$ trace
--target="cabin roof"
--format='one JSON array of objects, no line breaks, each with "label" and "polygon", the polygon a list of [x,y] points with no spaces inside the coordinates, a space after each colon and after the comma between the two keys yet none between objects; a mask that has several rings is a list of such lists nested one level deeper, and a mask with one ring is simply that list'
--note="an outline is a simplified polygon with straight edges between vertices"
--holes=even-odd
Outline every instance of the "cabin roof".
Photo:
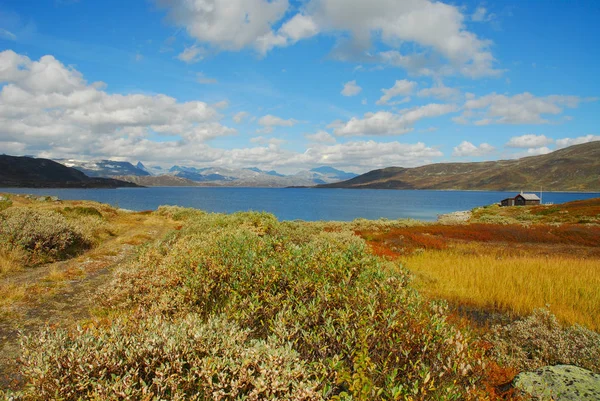
[{"label": "cabin roof", "polygon": [[540,199],[536,194],[532,194],[522,193],[516,196],[522,196],[525,200],[540,200]]}]

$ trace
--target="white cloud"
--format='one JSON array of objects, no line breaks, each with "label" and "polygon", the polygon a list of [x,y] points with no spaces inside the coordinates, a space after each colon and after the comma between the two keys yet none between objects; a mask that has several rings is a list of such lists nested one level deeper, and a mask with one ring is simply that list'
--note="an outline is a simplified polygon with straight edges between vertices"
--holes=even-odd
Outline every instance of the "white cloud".
[{"label": "white cloud", "polygon": [[331,125],[334,129],[334,134],[338,136],[379,135],[398,135],[405,134],[413,130],[413,125],[418,121],[424,118],[440,116],[452,112],[456,110],[456,106],[449,104],[428,104],[428,105],[402,110],[398,113],[393,113],[384,111],[380,111],[375,113],[366,113],[362,119],[354,117],[346,123],[342,122],[336,122]]},{"label": "white cloud", "polygon": [[505,146],[512,148],[540,148],[550,144],[554,142],[554,140],[545,136],[545,135],[526,134],[518,137],[513,137],[507,142]]},{"label": "white cloud", "polygon": [[216,109],[224,109],[229,107],[229,103],[227,100],[223,100],[221,101],[220,101],[211,105],[213,107]]},{"label": "white cloud", "polygon": [[456,99],[460,95],[460,91],[458,89],[445,86],[443,84],[439,84],[430,88],[426,88],[418,91],[417,95],[420,97],[431,97],[442,100],[447,100]]},{"label": "white cloud", "polygon": [[314,20],[309,16],[297,14],[283,25],[279,31],[282,34],[294,42],[298,41],[302,39],[309,38],[319,33],[319,29]]},{"label": "white cloud", "polygon": [[198,46],[191,46],[185,48],[183,52],[182,52],[176,57],[180,60],[185,62],[189,64],[197,62],[203,59],[206,52],[205,49]]},{"label": "white cloud", "polygon": [[471,20],[475,22],[488,22],[493,20],[496,16],[492,13],[488,13],[488,11],[485,7],[481,6],[479,6],[471,16]]},{"label": "white cloud", "polygon": [[335,137],[328,133],[328,132],[321,130],[314,134],[308,134],[304,136],[310,141],[314,143],[335,143],[336,141]]},{"label": "white cloud", "polygon": [[494,147],[486,143],[483,143],[477,146],[467,141],[462,141],[458,146],[453,148],[453,156],[461,157],[476,156],[480,156],[488,154],[494,151],[495,149]]},{"label": "white cloud", "polygon": [[278,138],[267,137],[261,136],[257,136],[259,137],[254,137],[250,139],[250,142],[254,143],[279,146],[285,143],[286,141],[282,139]]},{"label": "white cloud", "polygon": [[573,138],[565,138],[556,140],[556,145],[557,149],[563,148],[575,145],[580,144],[586,143],[594,141],[600,141],[600,135],[595,135],[589,134],[589,135]]},{"label": "white cloud", "polygon": [[346,82],[342,91],[341,90],[341,94],[348,97],[358,95],[362,90],[362,88],[356,84],[356,80]]},{"label": "white cloud", "polygon": [[265,127],[257,132],[266,133],[271,133],[275,127],[290,127],[295,125],[299,122],[294,119],[284,119],[276,116],[270,115],[265,115],[259,119],[258,124]]},{"label": "white cloud", "polygon": [[[498,73],[493,67],[494,59],[489,50],[490,42],[479,38],[473,33],[467,30],[464,23],[466,18],[458,7],[440,2],[435,2],[428,0],[399,1],[389,0],[314,0],[310,3],[315,8],[314,17],[323,29],[350,32],[355,43],[355,47],[369,48],[372,39],[379,38],[386,44],[396,49],[395,56],[404,56],[404,68],[411,68],[410,64],[415,63],[414,55],[426,60],[428,65],[433,61],[450,66],[456,72],[471,76],[493,75]],[[416,43],[425,51],[425,57],[421,53],[402,55],[396,50],[404,43]],[[449,62],[444,62],[435,55],[440,56]]]},{"label": "white cloud", "polygon": [[[261,55],[278,46],[287,46],[320,33],[331,33],[352,39],[346,53],[364,55],[374,40],[380,41],[393,50],[376,55],[379,61],[403,67],[414,73],[427,75],[456,73],[474,77],[497,75],[503,72],[493,68],[495,61],[490,49],[491,42],[479,38],[464,25],[468,18],[459,7],[432,0],[397,1],[393,0],[307,0],[301,10],[285,20],[289,5],[288,0],[154,0],[168,11],[168,21],[185,28],[189,35],[200,42],[221,50],[237,51],[246,48],[255,48]],[[415,44],[421,53],[401,54],[398,50],[404,43]],[[272,28],[278,24],[282,25],[277,31]]]},{"label": "white cloud", "polygon": [[583,99],[577,96],[553,95],[542,97],[538,97],[526,92],[525,93],[509,96],[494,93],[477,98],[472,96],[465,102],[462,117],[458,122],[471,123],[478,125],[501,124],[541,124],[550,123],[551,121],[544,117],[547,115],[558,115],[562,113],[565,108],[577,108],[580,102],[595,99]]},{"label": "white cloud", "polygon": [[381,89],[384,94],[376,103],[378,105],[382,105],[387,104],[393,98],[397,96],[405,96],[409,95],[413,92],[417,85],[417,83],[413,81],[403,80],[397,80],[394,85],[394,86],[388,89]]},{"label": "white cloud", "polygon": [[[236,131],[219,123],[221,116],[215,108],[203,102],[193,101],[182,103],[167,95],[111,94],[105,92],[103,83],[88,83],[78,71],[67,67],[51,56],[45,56],[36,61],[8,50],[0,53],[0,81],[3,85],[0,92],[0,142],[21,143],[27,153],[64,157],[74,157],[100,155],[104,157],[130,157],[141,154],[154,155],[160,159],[177,151],[179,156],[204,150],[203,142],[216,137],[235,134]],[[149,139],[154,133],[174,139],[158,143]]]},{"label": "white cloud", "polygon": [[246,118],[250,115],[248,112],[242,111],[237,113],[233,116],[233,121],[239,124]]},{"label": "white cloud", "polygon": [[526,156],[534,156],[547,154],[553,151],[547,147],[539,147],[537,148],[531,148],[527,150]]},{"label": "white cloud", "polygon": [[196,75],[196,81],[201,84],[215,84],[218,82],[217,79],[208,77],[202,72],[198,72]]},{"label": "white cloud", "polygon": [[236,51],[246,47],[255,46],[257,39],[271,33],[272,25],[281,19],[288,8],[288,0],[200,0],[196,1],[186,0],[157,0],[157,4],[168,9],[168,20],[179,26],[184,27],[190,36],[201,42],[210,44],[220,49]]},{"label": "white cloud", "polygon": [[443,155],[439,150],[429,147],[422,143],[410,144],[405,144],[397,142],[376,142],[371,140],[342,143],[326,146],[317,146],[309,148],[302,155],[290,160],[290,163],[297,162],[306,165],[327,165],[332,164],[357,168],[379,168],[393,166],[400,166],[409,167],[426,164]]}]

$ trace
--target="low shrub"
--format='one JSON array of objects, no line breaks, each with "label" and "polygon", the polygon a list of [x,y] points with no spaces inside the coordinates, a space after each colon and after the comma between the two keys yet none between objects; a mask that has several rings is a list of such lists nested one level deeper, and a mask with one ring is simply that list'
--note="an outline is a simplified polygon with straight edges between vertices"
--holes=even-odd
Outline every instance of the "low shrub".
[{"label": "low shrub", "polygon": [[531,316],[506,326],[496,326],[493,331],[494,353],[498,361],[521,370],[534,370],[546,365],[569,364],[579,366],[600,373],[600,334],[593,331],[577,325],[566,328],[562,328],[554,315],[548,309],[536,309]]},{"label": "low shrub", "polygon": [[13,207],[0,213],[0,238],[12,247],[16,247],[25,251],[29,256],[29,263],[38,263],[66,258],[91,245],[91,241],[81,230],[58,213],[53,211]]},{"label": "low shrub", "polygon": [[27,262],[28,256],[26,252],[22,249],[18,247],[14,247],[7,243],[0,243],[0,276],[8,273],[20,270]]},{"label": "low shrub", "polygon": [[195,217],[202,216],[206,214],[206,212],[191,208],[186,208],[178,206],[162,205],[157,210],[155,213],[161,216],[163,216],[179,221],[189,219]]},{"label": "low shrub", "polygon": [[66,215],[78,217],[76,216],[90,216],[92,217],[103,218],[102,213],[97,209],[93,207],[77,206],[72,207],[65,207],[62,212]]},{"label": "low shrub", "polygon": [[0,196],[0,212],[7,209],[13,205],[13,201],[8,198]]},{"label": "low shrub", "polygon": [[27,388],[21,393],[12,395],[13,400],[46,400],[51,399],[72,400],[88,399],[97,400],[210,400],[280,400],[305,401],[322,399],[317,389],[318,383],[308,371],[306,364],[291,347],[274,339],[254,340],[249,337],[250,332],[222,318],[211,318],[205,323],[196,315],[188,315],[174,322],[159,316],[134,321],[116,320],[109,329],[79,329],[75,332],[47,329],[38,335],[22,339],[22,371],[28,378]]},{"label": "low shrub", "polygon": [[430,304],[408,285],[410,279],[407,272],[395,264],[382,261],[369,253],[364,241],[350,232],[323,232],[291,237],[286,235],[294,223],[279,224],[270,214],[198,215],[166,242],[147,248],[134,263],[117,270],[115,280],[100,293],[99,302],[111,310],[134,310],[174,318],[186,313],[196,313],[207,319],[222,314],[250,332],[253,338],[265,340],[273,336],[283,343],[290,343],[319,379],[326,398],[363,400],[380,399],[454,399],[466,397],[470,387],[477,381],[482,364],[470,339],[445,320],[446,310],[442,304]]}]

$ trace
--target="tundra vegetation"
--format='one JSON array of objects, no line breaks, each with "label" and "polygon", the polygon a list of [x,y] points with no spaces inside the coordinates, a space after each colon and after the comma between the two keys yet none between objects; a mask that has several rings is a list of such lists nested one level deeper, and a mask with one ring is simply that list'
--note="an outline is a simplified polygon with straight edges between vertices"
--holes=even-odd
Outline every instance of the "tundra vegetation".
[{"label": "tundra vegetation", "polygon": [[[106,243],[135,245],[138,253],[115,265],[90,300],[90,312],[81,320],[22,332],[17,375],[21,380],[3,394],[6,399],[25,400],[65,399],[130,400],[186,399],[255,400],[410,400],[509,399],[516,396],[497,387],[510,381],[519,371],[556,363],[572,363],[600,373],[599,297],[600,281],[600,235],[596,201],[578,207],[583,217],[550,220],[554,212],[526,214],[541,215],[540,222],[519,218],[522,211],[475,210],[472,223],[456,225],[427,224],[415,221],[281,222],[268,213],[244,212],[226,215],[170,206],[146,213],[125,213],[105,205],[86,203],[37,204],[16,198],[1,214],[2,222],[25,215],[62,222],[51,225],[56,231],[32,224],[26,237],[44,238],[39,244],[23,241],[3,222],[7,256],[22,261],[21,271],[7,269],[4,277],[15,277],[41,267],[40,263],[99,252]],[[153,240],[136,227],[145,224],[162,228]],[[506,221],[488,223],[489,218]]]}]

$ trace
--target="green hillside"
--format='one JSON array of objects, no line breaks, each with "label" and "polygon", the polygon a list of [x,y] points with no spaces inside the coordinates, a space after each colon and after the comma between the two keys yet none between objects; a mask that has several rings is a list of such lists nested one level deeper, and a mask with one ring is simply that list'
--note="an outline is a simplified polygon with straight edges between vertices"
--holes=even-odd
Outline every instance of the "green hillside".
[{"label": "green hillside", "polygon": [[412,168],[393,167],[372,171],[352,179],[338,183],[317,186],[321,188],[360,188],[387,189],[445,189],[468,190],[530,190],[542,187],[549,191],[600,191],[600,140],[566,148],[544,155],[527,157],[519,159],[469,163],[441,163]]}]

